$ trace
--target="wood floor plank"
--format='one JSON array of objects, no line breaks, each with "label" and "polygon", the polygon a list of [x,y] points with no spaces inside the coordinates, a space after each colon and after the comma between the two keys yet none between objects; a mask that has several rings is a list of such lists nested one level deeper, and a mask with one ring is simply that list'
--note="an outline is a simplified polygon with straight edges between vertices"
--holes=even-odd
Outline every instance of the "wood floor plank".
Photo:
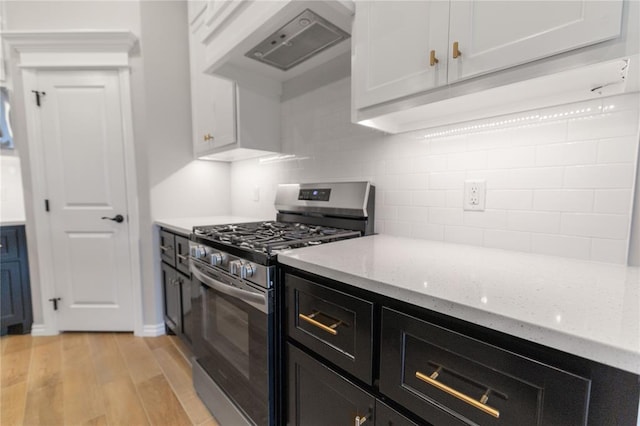
[{"label": "wood floor plank", "polygon": [[144,341],[151,350],[162,347],[171,346],[172,342],[169,336],[165,335],[161,336],[155,337],[150,337],[144,338]]},{"label": "wood floor plank", "polygon": [[34,339],[34,345],[31,351],[31,361],[29,369],[28,386],[28,390],[51,386],[61,381],[61,339],[51,339],[41,340],[36,346],[36,341],[44,338]]},{"label": "wood floor plank", "polygon": [[108,425],[145,425],[149,424],[146,414],[131,378],[127,376],[121,376],[102,385],[103,397]]},{"label": "wood floor plank", "polygon": [[31,348],[33,339],[32,336],[27,334],[28,335],[10,335],[2,337],[2,353],[7,354],[13,352],[20,351]]},{"label": "wood floor plank", "polygon": [[61,380],[46,386],[30,389],[27,391],[24,425],[57,426],[65,424],[64,418],[63,397],[63,386]]},{"label": "wood floor plank", "polygon": [[105,414],[105,410],[103,400],[102,389],[98,384],[95,371],[90,359],[88,364],[86,360],[74,365],[66,360],[62,374],[63,386],[64,416],[66,424],[81,424]]},{"label": "wood floor plank", "polygon": [[173,392],[164,375],[160,374],[152,378],[144,381],[137,385],[137,389],[150,421],[154,425],[169,425],[173,426],[186,425],[192,425],[191,421]]},{"label": "wood floor plank", "polygon": [[102,415],[102,416],[97,417],[83,423],[83,426],[108,426],[108,423],[106,415]]},{"label": "wood floor plank", "polygon": [[118,379],[130,377],[123,357],[119,349],[113,334],[111,333],[89,333],[87,336],[91,354],[95,367],[98,383],[105,384]]},{"label": "wood floor plank", "polygon": [[192,377],[190,369],[186,371],[183,367],[177,364],[170,353],[172,349],[168,347],[154,349],[153,353],[167,379],[178,398],[182,400],[183,397],[189,397],[193,395]]},{"label": "wood floor plank", "polygon": [[1,365],[1,377],[0,381],[2,389],[22,382],[26,382],[28,375],[31,358],[31,349],[30,348],[4,354],[3,353]]},{"label": "wood floor plank", "polygon": [[158,364],[150,349],[144,341],[144,338],[134,336],[130,334],[115,334],[116,341],[124,358],[130,374],[133,380],[136,384],[154,377],[162,373]]},{"label": "wood floor plank", "polygon": [[199,425],[213,418],[212,416],[206,407],[196,394],[191,397],[186,399],[180,399],[180,401],[190,419],[194,425]]},{"label": "wood floor plank", "polygon": [[20,425],[24,423],[24,418],[27,390],[27,384],[25,380],[21,382],[8,387],[2,388],[1,393],[0,424],[3,425]]}]

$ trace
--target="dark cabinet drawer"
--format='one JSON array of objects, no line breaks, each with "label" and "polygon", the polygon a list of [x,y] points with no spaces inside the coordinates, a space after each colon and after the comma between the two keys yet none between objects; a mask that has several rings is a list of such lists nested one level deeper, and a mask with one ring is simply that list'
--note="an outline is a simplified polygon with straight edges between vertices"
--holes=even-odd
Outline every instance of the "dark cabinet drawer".
[{"label": "dark cabinet drawer", "polygon": [[372,417],[375,405],[375,398],[359,388],[338,374],[290,344],[287,344],[288,376],[288,425],[303,426],[354,425],[358,416],[362,425],[370,424],[375,425]]},{"label": "dark cabinet drawer", "polygon": [[285,280],[287,307],[287,318],[286,329],[289,336],[341,368],[367,383],[372,384],[372,335],[373,303],[286,273]]},{"label": "dark cabinet drawer", "polygon": [[175,254],[176,258],[175,260],[176,268],[183,273],[187,275],[191,274],[190,273],[189,268],[189,240],[186,238],[181,236],[175,235]]},{"label": "dark cabinet drawer", "polygon": [[3,261],[16,260],[19,258],[21,250],[20,244],[24,241],[24,237],[20,239],[20,227],[15,227],[3,227],[0,236],[0,259]]},{"label": "dark cabinet drawer", "polygon": [[160,232],[160,249],[161,259],[168,264],[174,267],[176,266],[175,236],[175,235],[165,230],[161,229]]},{"label": "dark cabinet drawer", "polygon": [[375,413],[375,426],[418,426],[418,424],[410,420],[406,417],[394,410],[386,404],[379,400],[376,400]]},{"label": "dark cabinet drawer", "polygon": [[464,424],[501,425],[561,425],[566,426],[586,424],[590,386],[589,380],[487,344],[427,322],[383,307],[382,316],[381,362],[380,391],[434,425],[453,423],[451,415]]}]

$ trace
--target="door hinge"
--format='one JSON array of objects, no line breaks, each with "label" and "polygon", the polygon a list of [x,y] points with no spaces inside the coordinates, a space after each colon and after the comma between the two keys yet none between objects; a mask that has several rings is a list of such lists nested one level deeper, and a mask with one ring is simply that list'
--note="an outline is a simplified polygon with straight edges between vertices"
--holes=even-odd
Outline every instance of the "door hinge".
[{"label": "door hinge", "polygon": [[47,93],[43,91],[41,92],[36,90],[32,90],[33,93],[35,94],[36,104],[39,108],[41,105],[41,96],[45,96],[46,94]]},{"label": "door hinge", "polygon": [[57,311],[58,309],[58,301],[62,300],[61,299],[60,297],[56,298],[52,298],[48,300],[53,303],[53,307],[54,311]]},{"label": "door hinge", "polygon": [[44,200],[45,204],[45,211],[48,212],[50,211],[49,200],[47,199]]}]

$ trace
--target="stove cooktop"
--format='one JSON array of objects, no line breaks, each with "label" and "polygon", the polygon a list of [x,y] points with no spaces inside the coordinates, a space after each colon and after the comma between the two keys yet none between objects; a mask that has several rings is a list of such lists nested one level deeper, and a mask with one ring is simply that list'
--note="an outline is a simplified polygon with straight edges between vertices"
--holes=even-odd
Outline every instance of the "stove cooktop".
[{"label": "stove cooktop", "polygon": [[197,226],[193,228],[194,234],[202,239],[225,244],[231,246],[271,255],[283,250],[304,247],[361,236],[360,232],[351,230],[299,223],[294,223],[270,221],[236,224],[204,226]]}]

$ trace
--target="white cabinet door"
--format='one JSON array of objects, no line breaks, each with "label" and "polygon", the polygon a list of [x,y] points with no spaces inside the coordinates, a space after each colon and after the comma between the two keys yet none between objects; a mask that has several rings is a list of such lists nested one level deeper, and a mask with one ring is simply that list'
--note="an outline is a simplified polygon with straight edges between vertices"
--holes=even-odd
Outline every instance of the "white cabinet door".
[{"label": "white cabinet door", "polygon": [[[552,1],[462,1],[451,1],[450,16],[448,83],[459,80],[525,63],[616,37],[620,34],[621,26],[622,0],[601,1],[587,0]],[[457,42],[461,54],[457,59],[453,58],[453,42]]]},{"label": "white cabinet door", "polygon": [[[366,1],[356,3],[356,10],[353,40],[354,57],[352,73],[355,94],[354,99],[356,108],[361,108],[420,92],[446,84],[449,13],[449,1]],[[435,52],[438,63],[430,65],[430,51]]]},{"label": "white cabinet door", "polygon": [[204,154],[214,148],[236,142],[236,83],[204,73],[205,47],[200,40],[201,32],[206,30],[202,18],[193,25],[190,34],[190,48],[192,125],[194,152],[196,156]]},{"label": "white cabinet door", "polygon": [[204,10],[207,5],[207,0],[189,0],[187,5],[188,15],[188,20],[189,24],[193,24],[198,17],[202,14]]}]

